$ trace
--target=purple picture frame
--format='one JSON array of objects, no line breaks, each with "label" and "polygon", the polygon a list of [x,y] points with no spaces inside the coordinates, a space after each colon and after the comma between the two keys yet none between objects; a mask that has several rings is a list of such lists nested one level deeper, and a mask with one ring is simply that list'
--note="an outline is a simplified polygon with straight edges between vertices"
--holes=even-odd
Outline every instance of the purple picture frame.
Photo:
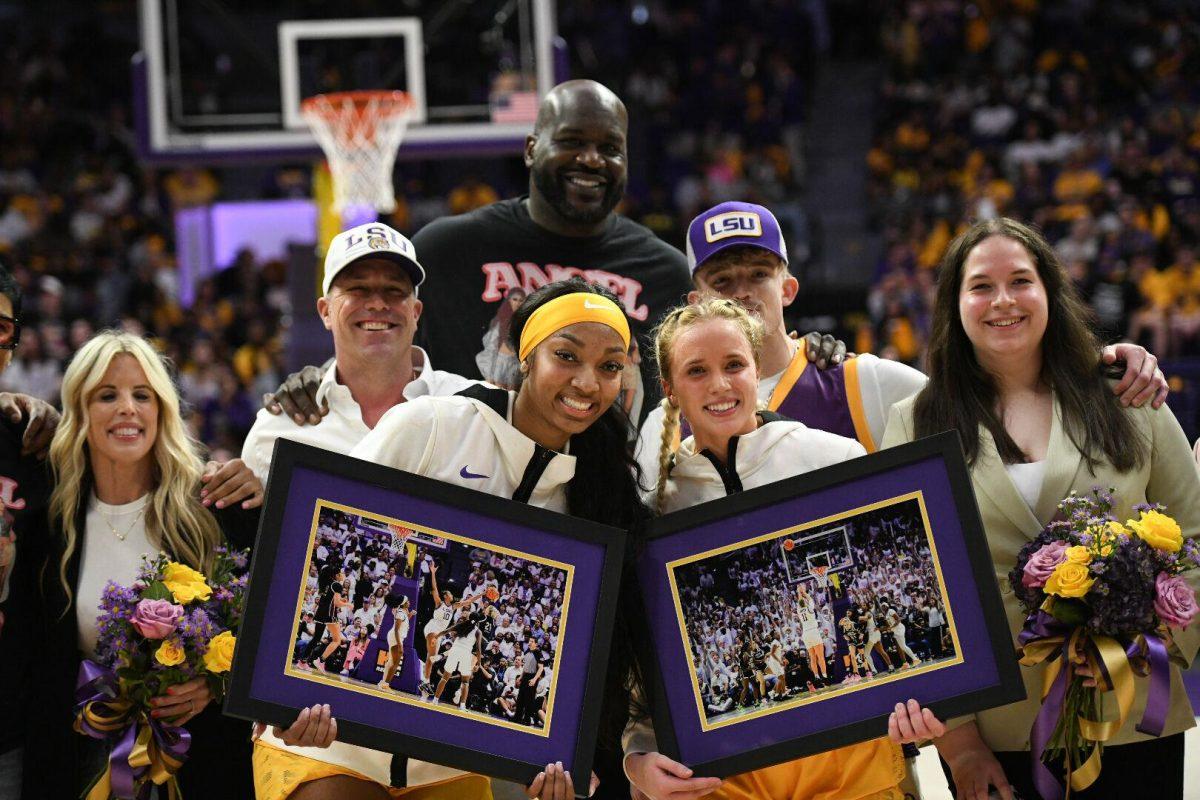
[{"label": "purple picture frame", "polygon": [[[691,767],[696,775],[726,777],[887,735],[887,718],[897,702],[913,697],[944,719],[1022,700],[1025,694],[992,563],[957,433],[948,432],[666,515],[651,524],[637,569],[653,645],[644,662],[653,668],[652,719],[660,752]],[[913,499],[919,500],[947,607],[956,658],[855,686],[780,704],[779,710],[755,711],[717,725],[705,717],[683,621],[684,611],[671,576],[675,569],[706,556],[743,547],[743,543],[768,541],[781,532]]]},{"label": "purple picture frame", "polygon": [[[301,708],[327,702],[338,721],[338,740],[469,771],[527,784],[549,763],[561,761],[576,779],[576,795],[587,796],[603,685],[595,676],[604,674],[615,612],[626,533],[620,530],[282,439],[276,445],[251,570],[245,615],[233,664],[224,713],[278,725],[291,725]],[[290,663],[296,632],[297,599],[306,579],[317,506],[343,506],[392,519],[569,567],[571,574],[558,642],[558,659],[550,695],[554,702],[545,729],[525,729],[481,719],[443,707],[401,701],[352,686],[296,674]]]}]

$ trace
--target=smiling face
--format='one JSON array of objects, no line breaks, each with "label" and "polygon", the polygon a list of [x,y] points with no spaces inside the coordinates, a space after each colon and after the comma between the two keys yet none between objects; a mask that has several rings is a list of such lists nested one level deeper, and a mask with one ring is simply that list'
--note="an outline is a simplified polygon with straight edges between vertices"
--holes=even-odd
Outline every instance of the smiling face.
[{"label": "smiling face", "polygon": [[959,295],[959,312],[963,328],[981,364],[1018,359],[1040,358],[1042,341],[1048,322],[1048,301],[1045,287],[1032,256],[1018,241],[1003,235],[991,235],[969,251],[963,266]]},{"label": "smiling face", "polygon": [[581,92],[564,96],[543,126],[527,139],[525,161],[531,172],[531,189],[562,222],[568,225],[593,225],[604,221],[624,196],[627,177],[626,131],[627,123],[624,110],[614,98]]},{"label": "smiling face", "polygon": [[678,402],[682,416],[688,421],[694,435],[697,451],[707,449],[723,458],[729,437],[750,433],[756,429],[758,373],[751,345],[742,329],[731,319],[707,319],[689,326],[676,336],[669,353],[670,379],[664,382],[664,391]]},{"label": "smiling face", "polygon": [[360,362],[368,359],[391,364],[409,351],[422,308],[421,302],[416,298],[411,279],[405,270],[393,261],[376,258],[364,258],[343,269],[333,281],[328,294],[317,301],[317,308],[326,328],[332,332],[338,361],[342,364]]},{"label": "smiling face", "polygon": [[695,302],[705,292],[736,301],[761,319],[768,334],[785,332],[783,316],[783,309],[794,301],[800,286],[778,256],[759,247],[736,247],[718,254],[698,269],[693,278],[697,289],[689,294],[689,302]]},{"label": "smiling face", "polygon": [[141,463],[148,465],[153,461],[153,448],[158,434],[159,401],[137,359],[130,354],[120,353],[113,358],[96,388],[92,390],[87,400],[88,427],[87,438],[93,464],[125,467]]},{"label": "smiling face", "polygon": [[517,397],[517,428],[544,446],[561,451],[570,436],[583,432],[611,406],[621,388],[621,374],[628,364],[628,357],[622,338],[613,328],[599,322],[580,322],[561,328],[537,345],[528,357],[529,371]]}]

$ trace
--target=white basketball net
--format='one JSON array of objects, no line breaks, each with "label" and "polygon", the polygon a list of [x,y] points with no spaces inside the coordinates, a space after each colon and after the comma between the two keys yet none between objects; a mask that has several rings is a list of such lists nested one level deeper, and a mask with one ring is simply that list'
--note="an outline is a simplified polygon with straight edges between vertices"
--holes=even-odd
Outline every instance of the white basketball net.
[{"label": "white basketball net", "polygon": [[392,177],[396,154],[405,132],[412,102],[406,93],[397,91],[348,92],[319,95],[306,99],[302,105],[302,113],[326,155],[333,181],[335,210],[341,214],[346,208],[369,206],[382,213],[391,213],[396,207]]}]

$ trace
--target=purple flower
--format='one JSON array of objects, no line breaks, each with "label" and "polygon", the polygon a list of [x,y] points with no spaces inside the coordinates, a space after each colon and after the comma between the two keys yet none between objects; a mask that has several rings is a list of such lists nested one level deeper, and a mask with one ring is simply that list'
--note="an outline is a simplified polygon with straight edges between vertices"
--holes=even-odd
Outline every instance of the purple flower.
[{"label": "purple flower", "polygon": [[1180,576],[1171,576],[1161,571],[1156,578],[1156,597],[1154,601],[1154,608],[1163,622],[1167,625],[1182,629],[1188,625],[1200,610],[1197,606],[1195,591]]},{"label": "purple flower", "polygon": [[1056,541],[1044,545],[1032,555],[1024,566],[1021,581],[1022,585],[1028,588],[1038,588],[1042,587],[1058,565],[1065,561],[1065,553],[1067,546],[1066,542]]},{"label": "purple flower", "polygon": [[147,639],[163,639],[175,631],[184,613],[183,607],[172,603],[166,600],[142,600],[137,605],[131,621],[134,627]]},{"label": "purple flower", "polygon": [[1111,636],[1133,636],[1152,631],[1155,626],[1155,576],[1160,571],[1154,550],[1137,537],[1123,540],[1111,556],[1105,559],[1106,569],[1098,578],[1088,599],[1094,615],[1087,625],[1094,632]]}]

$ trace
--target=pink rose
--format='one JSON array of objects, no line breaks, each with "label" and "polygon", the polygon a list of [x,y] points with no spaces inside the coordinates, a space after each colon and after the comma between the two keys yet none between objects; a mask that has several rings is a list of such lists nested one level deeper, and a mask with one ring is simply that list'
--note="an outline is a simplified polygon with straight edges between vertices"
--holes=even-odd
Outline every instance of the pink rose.
[{"label": "pink rose", "polygon": [[1042,588],[1046,582],[1057,566],[1066,560],[1066,550],[1068,545],[1064,542],[1057,541],[1043,546],[1030,557],[1023,570],[1022,585],[1028,588]]},{"label": "pink rose", "polygon": [[1160,572],[1156,579],[1156,588],[1155,609],[1164,624],[1182,629],[1188,625],[1200,610],[1197,605],[1195,592],[1181,576],[1169,576],[1164,572]]},{"label": "pink rose", "polygon": [[184,613],[183,607],[166,600],[153,600],[145,599],[138,603],[131,621],[135,628],[147,639],[163,639],[175,631]]}]

